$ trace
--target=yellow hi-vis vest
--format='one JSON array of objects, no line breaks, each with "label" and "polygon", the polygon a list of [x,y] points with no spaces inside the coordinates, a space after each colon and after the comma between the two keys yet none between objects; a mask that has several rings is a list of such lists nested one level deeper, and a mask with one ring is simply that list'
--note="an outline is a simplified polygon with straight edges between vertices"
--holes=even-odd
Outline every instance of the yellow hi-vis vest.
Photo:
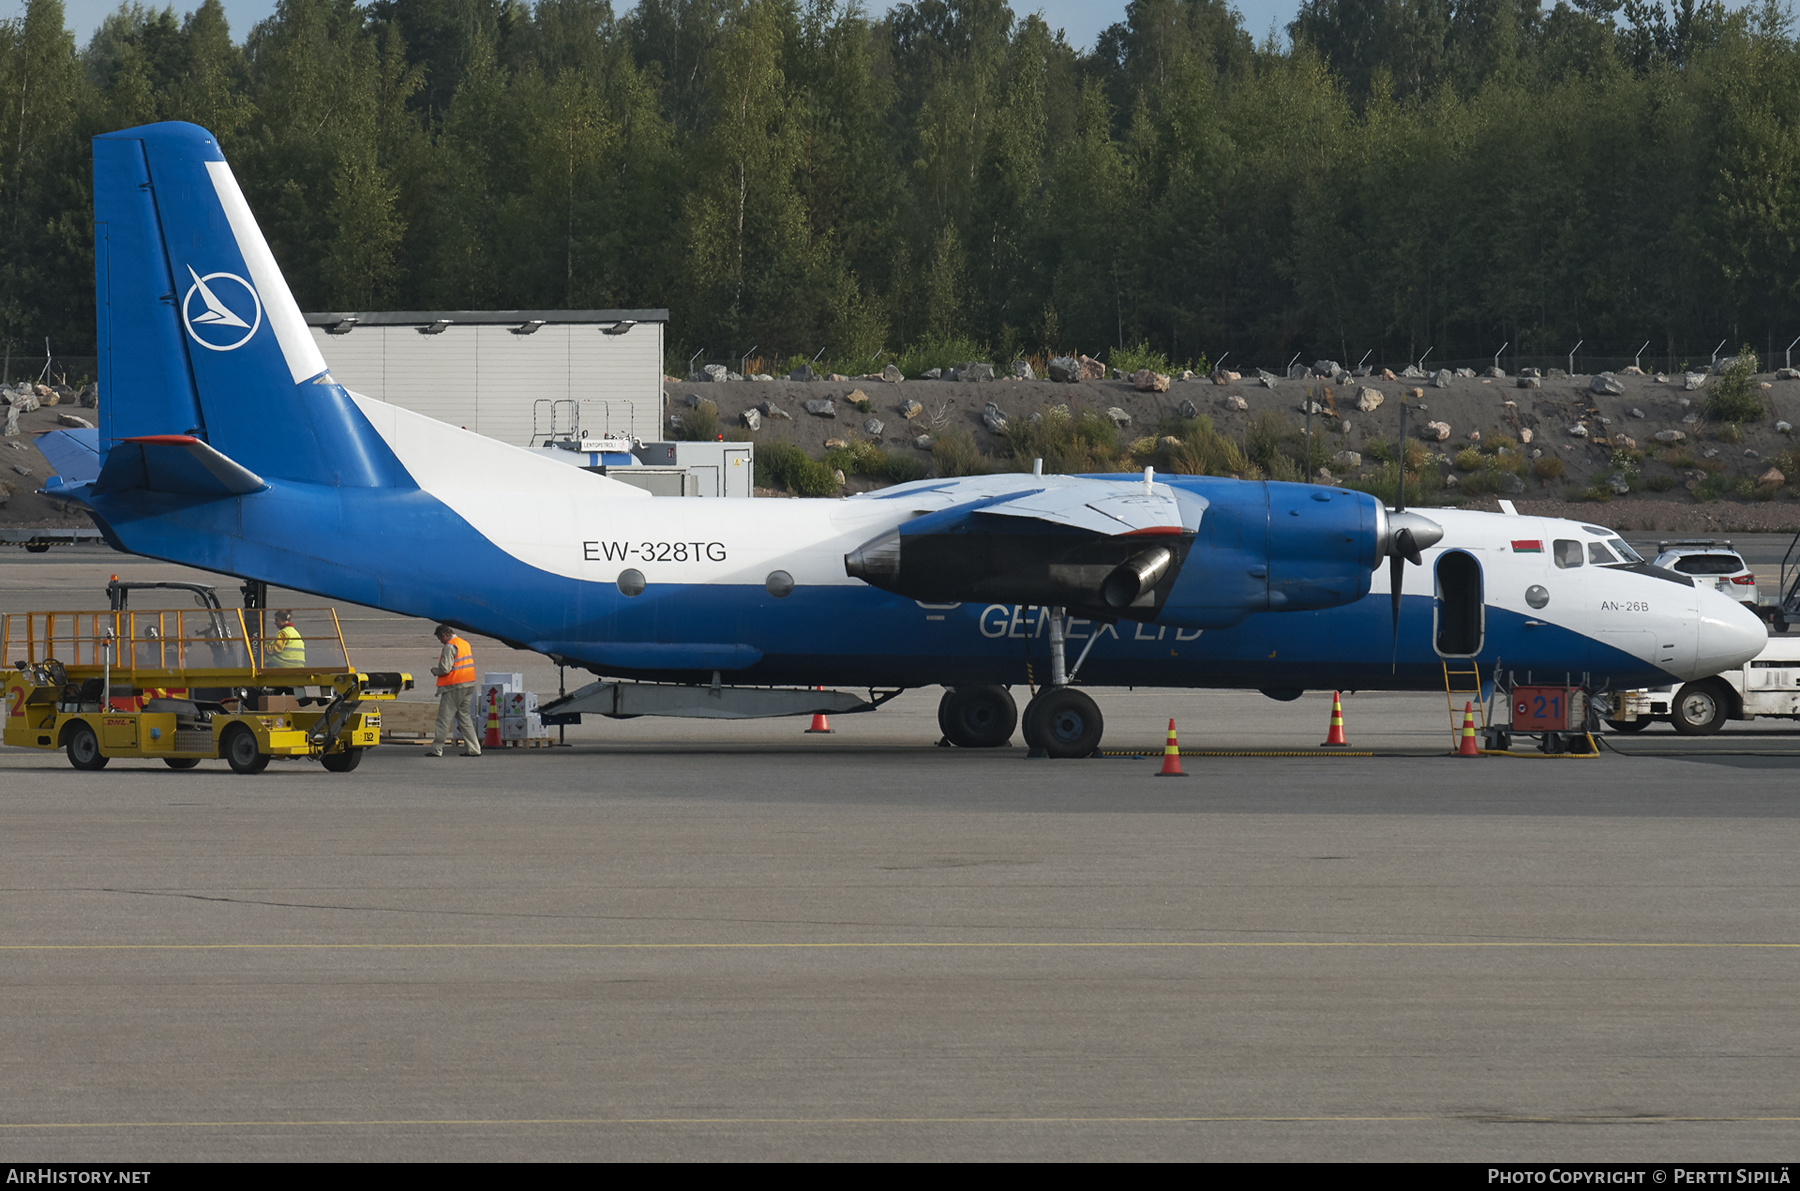
[{"label": "yellow hi-vis vest", "polygon": [[305,649],[301,634],[292,625],[282,626],[276,636],[269,656],[268,665],[280,667],[299,667],[305,665]]},{"label": "yellow hi-vis vest", "polygon": [[448,644],[455,650],[455,661],[448,673],[437,678],[437,686],[442,687],[476,682],[472,650],[468,643],[458,636],[452,635]]}]

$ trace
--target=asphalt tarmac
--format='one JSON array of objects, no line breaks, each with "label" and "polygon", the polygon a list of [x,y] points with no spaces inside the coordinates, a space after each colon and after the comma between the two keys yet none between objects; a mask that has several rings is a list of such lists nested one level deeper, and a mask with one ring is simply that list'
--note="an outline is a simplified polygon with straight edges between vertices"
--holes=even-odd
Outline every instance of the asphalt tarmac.
[{"label": "asphalt tarmac", "polygon": [[[1185,779],[1158,778],[1153,756],[1028,762],[1021,751],[936,749],[935,692],[918,692],[813,737],[796,722],[601,721],[570,730],[571,748],[428,759],[417,746],[384,745],[348,776],[289,761],[246,779],[213,762],[185,774],[141,762],[78,774],[59,754],[0,749],[0,1158],[8,1162],[215,1159],[1438,1159],[1484,1161],[1787,1161],[1800,1143],[1800,930],[1793,865],[1800,738],[1780,726],[1734,725],[1699,752],[1661,728],[1627,739],[1596,759],[1453,758],[1443,697],[1361,694],[1344,705],[1353,756],[1319,755],[1330,695],[1279,705],[1251,692],[1099,692],[1111,748],[1158,750],[1170,716],[1188,748],[1305,755],[1187,757]],[[94,605],[68,598],[130,560],[55,554],[0,565],[0,608]],[[425,625],[346,609],[354,661],[424,671],[435,653]],[[478,667],[515,667],[478,641]],[[546,693],[555,669],[527,670]]]}]

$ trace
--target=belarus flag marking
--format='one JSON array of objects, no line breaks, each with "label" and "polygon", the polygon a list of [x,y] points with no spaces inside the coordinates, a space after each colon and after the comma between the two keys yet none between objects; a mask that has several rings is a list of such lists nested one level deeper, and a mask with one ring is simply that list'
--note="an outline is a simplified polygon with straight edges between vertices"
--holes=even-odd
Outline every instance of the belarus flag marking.
[{"label": "belarus flag marking", "polygon": [[1510,543],[1514,553],[1543,553],[1542,540],[1515,540]]}]

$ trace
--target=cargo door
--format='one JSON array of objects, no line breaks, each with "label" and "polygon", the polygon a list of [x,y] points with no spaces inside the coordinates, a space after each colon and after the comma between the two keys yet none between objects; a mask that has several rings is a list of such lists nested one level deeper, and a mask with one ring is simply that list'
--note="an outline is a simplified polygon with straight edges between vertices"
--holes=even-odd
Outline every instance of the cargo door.
[{"label": "cargo door", "polygon": [[1483,573],[1479,561],[1465,551],[1453,550],[1440,555],[1435,567],[1436,599],[1434,614],[1434,646],[1440,657],[1473,657],[1481,652],[1485,635],[1485,611]]}]

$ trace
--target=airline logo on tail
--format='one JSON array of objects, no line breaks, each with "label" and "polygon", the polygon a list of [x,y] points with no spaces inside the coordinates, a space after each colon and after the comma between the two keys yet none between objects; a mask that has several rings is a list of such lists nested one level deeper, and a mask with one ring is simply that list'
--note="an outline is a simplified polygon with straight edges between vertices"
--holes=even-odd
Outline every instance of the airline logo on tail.
[{"label": "airline logo on tail", "polygon": [[187,268],[194,282],[183,298],[183,318],[189,334],[200,345],[214,351],[231,351],[245,344],[254,336],[262,321],[262,303],[254,288],[243,278],[229,272],[213,272],[201,277],[190,264]]}]

